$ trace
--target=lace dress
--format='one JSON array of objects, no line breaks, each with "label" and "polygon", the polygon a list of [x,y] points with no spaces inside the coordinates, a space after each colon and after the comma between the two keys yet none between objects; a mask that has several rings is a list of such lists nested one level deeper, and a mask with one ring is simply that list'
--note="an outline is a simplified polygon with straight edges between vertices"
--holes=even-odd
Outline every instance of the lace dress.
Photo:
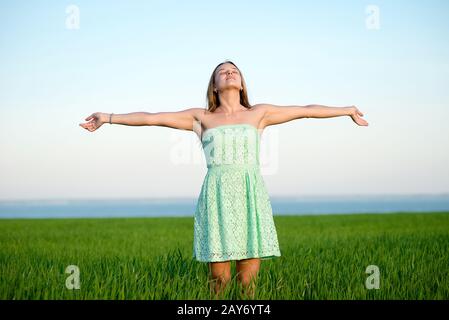
[{"label": "lace dress", "polygon": [[208,170],[203,182],[196,206],[194,217],[194,231],[193,258],[201,262],[214,262],[252,258],[259,258],[263,260],[281,256],[270,200],[259,168],[259,151],[260,139],[258,129],[252,125],[246,124],[233,124],[220,126],[206,130],[201,139]]}]

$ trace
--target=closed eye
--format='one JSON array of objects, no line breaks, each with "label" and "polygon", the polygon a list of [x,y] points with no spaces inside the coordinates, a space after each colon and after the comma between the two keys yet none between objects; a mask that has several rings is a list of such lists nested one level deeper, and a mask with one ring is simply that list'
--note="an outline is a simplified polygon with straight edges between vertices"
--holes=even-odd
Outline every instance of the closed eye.
[{"label": "closed eye", "polygon": [[[238,74],[238,71],[236,70],[231,71],[234,72]],[[222,71],[219,72],[222,73],[227,72],[225,71],[222,70]]]}]

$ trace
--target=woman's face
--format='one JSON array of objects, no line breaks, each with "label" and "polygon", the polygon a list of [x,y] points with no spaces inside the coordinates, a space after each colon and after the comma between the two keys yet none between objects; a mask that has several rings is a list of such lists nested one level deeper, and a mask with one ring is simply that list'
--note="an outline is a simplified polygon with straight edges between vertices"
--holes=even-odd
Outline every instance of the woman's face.
[{"label": "woman's face", "polygon": [[241,77],[240,73],[237,68],[233,65],[229,63],[225,63],[218,68],[215,73],[215,86],[214,90],[217,89],[218,91],[227,90],[234,88],[238,91],[242,88],[241,81]]}]

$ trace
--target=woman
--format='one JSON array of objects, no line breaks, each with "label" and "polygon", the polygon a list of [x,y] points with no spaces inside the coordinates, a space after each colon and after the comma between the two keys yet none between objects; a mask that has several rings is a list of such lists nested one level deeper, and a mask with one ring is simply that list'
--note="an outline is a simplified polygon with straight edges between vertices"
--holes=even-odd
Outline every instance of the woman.
[{"label": "woman", "polygon": [[202,144],[208,168],[197,203],[194,219],[194,234],[193,257],[200,261],[209,263],[211,292],[218,296],[231,279],[231,261],[235,260],[238,279],[246,294],[253,298],[261,260],[281,256],[269,198],[259,168],[259,138],[263,128],[302,118],[326,118],[340,116],[350,116],[355,123],[361,126],[368,126],[367,122],[360,117],[364,115],[355,107],[330,107],[319,105],[295,106],[279,106],[268,104],[259,104],[251,106],[248,99],[245,81],[238,67],[232,62],[228,60],[217,65],[210,78],[207,93],[207,110],[200,108],[191,108],[176,112],[160,112],[156,113],[140,112],[125,114],[109,114],[97,112],[85,119],[90,122],[79,125],[92,132],[105,123],[110,123],[135,126],[162,126],[196,132]]}]

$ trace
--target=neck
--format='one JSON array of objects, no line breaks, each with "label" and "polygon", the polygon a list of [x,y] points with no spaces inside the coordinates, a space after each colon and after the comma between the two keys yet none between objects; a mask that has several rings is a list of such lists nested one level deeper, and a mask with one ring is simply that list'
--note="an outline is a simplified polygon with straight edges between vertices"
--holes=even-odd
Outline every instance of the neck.
[{"label": "neck", "polygon": [[219,92],[219,98],[220,104],[219,108],[221,109],[223,113],[228,114],[232,114],[242,110],[242,107],[240,103],[240,94],[238,90],[225,90],[227,91]]}]

